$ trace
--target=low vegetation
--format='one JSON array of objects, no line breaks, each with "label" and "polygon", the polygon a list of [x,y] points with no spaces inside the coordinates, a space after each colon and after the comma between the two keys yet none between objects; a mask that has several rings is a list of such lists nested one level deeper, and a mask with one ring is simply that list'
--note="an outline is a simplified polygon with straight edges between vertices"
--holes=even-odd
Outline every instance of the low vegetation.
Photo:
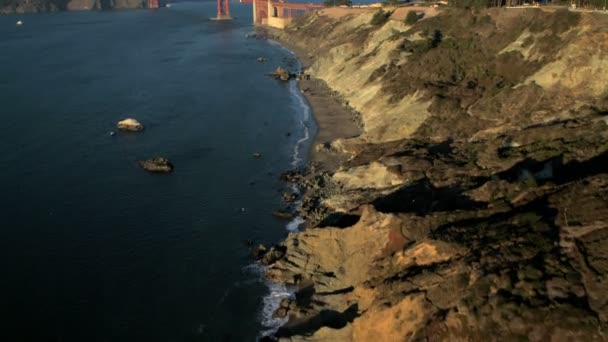
[{"label": "low vegetation", "polygon": [[328,7],[337,6],[350,6],[352,5],[352,1],[350,0],[325,0],[324,3],[324,5]]},{"label": "low vegetation", "polygon": [[392,15],[393,11],[385,11],[381,9],[374,14],[374,15],[371,20],[370,24],[376,26],[380,26],[386,23],[390,17]]},{"label": "low vegetation", "polygon": [[412,25],[418,21],[418,14],[415,12],[417,11],[409,10],[405,19],[405,23],[409,25]]}]

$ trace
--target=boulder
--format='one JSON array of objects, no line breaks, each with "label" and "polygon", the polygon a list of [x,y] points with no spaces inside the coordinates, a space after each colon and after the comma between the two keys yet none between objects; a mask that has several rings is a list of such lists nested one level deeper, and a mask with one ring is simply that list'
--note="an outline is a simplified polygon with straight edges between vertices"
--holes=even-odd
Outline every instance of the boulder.
[{"label": "boulder", "polygon": [[121,130],[136,132],[144,130],[144,126],[139,122],[135,119],[131,118],[127,118],[127,119],[122,120],[117,123],[117,128]]},{"label": "boulder", "polygon": [[267,61],[269,59],[262,57],[258,57],[257,60],[257,62],[263,63]]},{"label": "boulder", "polygon": [[263,254],[259,260],[262,264],[267,265],[271,265],[285,256],[286,250],[287,249],[283,246],[273,246]]},{"label": "boulder", "polygon": [[284,192],[282,196],[282,198],[285,203],[289,204],[293,202],[297,199],[297,194],[289,192]]},{"label": "boulder", "polygon": [[283,81],[287,81],[291,79],[293,75],[291,74],[285,69],[281,67],[277,67],[272,73],[271,75],[275,77],[275,78]]},{"label": "boulder", "polygon": [[310,74],[301,73],[296,76],[297,81],[298,80],[310,80],[311,77]]},{"label": "boulder", "polygon": [[146,171],[158,173],[171,173],[174,167],[166,158],[158,157],[150,159],[144,160],[138,162],[139,166],[146,170]]},{"label": "boulder", "polygon": [[263,244],[259,244],[257,248],[253,251],[253,254],[256,260],[261,260],[263,257],[268,251],[268,250]]}]

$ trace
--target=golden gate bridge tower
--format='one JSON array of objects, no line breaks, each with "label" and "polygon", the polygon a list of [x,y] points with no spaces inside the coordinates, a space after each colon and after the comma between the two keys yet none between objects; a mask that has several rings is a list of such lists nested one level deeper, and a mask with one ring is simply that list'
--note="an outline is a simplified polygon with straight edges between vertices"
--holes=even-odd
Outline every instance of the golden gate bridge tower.
[{"label": "golden gate bridge tower", "polygon": [[212,19],[219,20],[227,20],[232,19],[230,15],[229,0],[217,0],[217,17]]}]

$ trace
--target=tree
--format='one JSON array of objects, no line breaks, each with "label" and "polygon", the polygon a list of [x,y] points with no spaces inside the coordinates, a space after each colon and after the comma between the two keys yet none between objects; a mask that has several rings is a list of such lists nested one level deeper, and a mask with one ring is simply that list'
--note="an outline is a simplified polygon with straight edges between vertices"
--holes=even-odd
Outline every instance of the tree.
[{"label": "tree", "polygon": [[389,19],[393,12],[391,11],[385,11],[381,9],[380,8],[374,15],[371,20],[370,24],[376,26],[382,26]]},{"label": "tree", "polygon": [[352,5],[352,1],[350,0],[325,0],[324,3],[324,5],[328,7],[337,6],[350,6]]},{"label": "tree", "polygon": [[418,21],[418,14],[415,12],[417,11],[409,10],[405,19],[405,23],[409,25],[412,25]]}]

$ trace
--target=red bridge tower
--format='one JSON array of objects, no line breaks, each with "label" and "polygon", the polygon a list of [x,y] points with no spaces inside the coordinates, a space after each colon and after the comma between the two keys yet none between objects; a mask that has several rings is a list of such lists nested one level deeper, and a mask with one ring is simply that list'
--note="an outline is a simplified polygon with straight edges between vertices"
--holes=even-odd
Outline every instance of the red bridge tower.
[{"label": "red bridge tower", "polygon": [[229,2],[229,0],[217,0],[217,15],[216,20],[225,20],[232,19],[230,15]]}]

